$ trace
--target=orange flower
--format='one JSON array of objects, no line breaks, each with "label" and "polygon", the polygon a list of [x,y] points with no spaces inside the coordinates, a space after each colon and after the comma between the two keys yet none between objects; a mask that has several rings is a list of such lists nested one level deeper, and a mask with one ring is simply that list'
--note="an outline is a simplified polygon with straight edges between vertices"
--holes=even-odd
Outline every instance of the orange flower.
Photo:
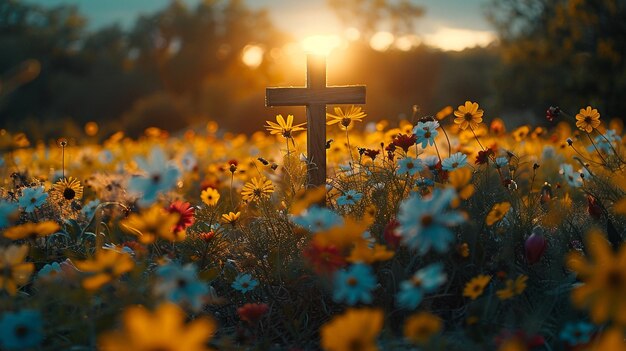
[{"label": "orange flower", "polygon": [[29,250],[28,245],[18,246],[12,245],[5,248],[0,248],[0,290],[5,289],[11,295],[16,295],[18,286],[26,284],[29,280],[34,268],[34,264],[31,262],[24,262]]},{"label": "orange flower", "polygon": [[191,323],[185,323],[186,315],[177,305],[166,303],[161,305],[152,313],[141,306],[128,307],[123,316],[123,329],[119,331],[108,332],[99,337],[99,349],[109,351],[145,350],[194,351],[207,351],[211,349],[206,346],[207,341],[212,337],[216,330],[216,324],[213,320],[206,317],[195,318]]},{"label": "orange flower", "polygon": [[592,320],[599,324],[608,320],[612,320],[622,325],[626,325],[626,245],[622,245],[615,255],[604,235],[600,232],[594,230],[587,235],[587,247],[590,257],[586,258],[576,252],[569,254],[567,262],[568,267],[577,273],[579,277],[584,283],[576,287],[572,292],[571,299],[576,306],[589,309]]},{"label": "orange flower", "polygon": [[60,227],[56,222],[52,221],[45,221],[38,223],[33,223],[29,222],[24,224],[12,227],[8,229],[4,232],[4,236],[9,239],[15,240],[29,238],[35,238],[48,236],[58,231]]},{"label": "orange flower", "polygon": [[491,280],[491,276],[483,275],[478,275],[470,280],[465,286],[463,293],[463,296],[469,297],[473,300],[477,299],[481,295],[483,294],[485,288]]},{"label": "orange flower", "polygon": [[383,326],[383,312],[378,309],[373,309],[365,308],[363,309],[348,309],[344,314],[337,316],[332,320],[321,327],[320,332],[322,349],[330,351],[348,351],[352,350],[369,351],[378,351],[375,341]]},{"label": "orange flower", "polygon": [[593,109],[588,105],[586,109],[580,109],[580,112],[576,116],[576,121],[577,119],[576,125],[579,129],[588,133],[592,132],[593,129],[597,128],[600,124],[600,114],[597,109]]},{"label": "orange flower", "polygon": [[94,258],[90,260],[80,261],[75,262],[74,264],[78,270],[91,274],[83,280],[83,288],[90,290],[96,290],[116,278],[131,270],[134,266],[134,262],[130,255],[112,250],[98,250],[95,254]]},{"label": "orange flower", "polygon": [[470,129],[476,129],[483,119],[484,110],[479,109],[478,103],[467,101],[466,100],[465,105],[460,105],[456,111],[454,111],[455,118],[454,122],[459,125],[460,130],[464,130],[470,127]]}]

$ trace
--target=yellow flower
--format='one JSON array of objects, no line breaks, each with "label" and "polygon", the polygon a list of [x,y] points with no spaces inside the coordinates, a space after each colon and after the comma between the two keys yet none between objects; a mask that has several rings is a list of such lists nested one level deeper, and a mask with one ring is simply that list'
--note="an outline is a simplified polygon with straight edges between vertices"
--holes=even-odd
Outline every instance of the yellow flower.
[{"label": "yellow flower", "polygon": [[54,184],[51,192],[51,196],[56,200],[60,202],[65,201],[70,202],[74,200],[80,200],[83,195],[83,188],[79,180],[72,177],[61,179]]},{"label": "yellow flower", "polygon": [[434,117],[438,120],[442,120],[454,112],[452,106],[446,106],[438,112],[437,113]]},{"label": "yellow flower", "polygon": [[235,212],[230,212],[227,214],[222,214],[221,218],[223,223],[228,224],[229,224],[234,227],[241,215],[241,212],[237,211],[239,212],[233,213]]},{"label": "yellow flower", "polygon": [[330,351],[350,351],[354,350],[367,351],[376,351],[378,348],[375,341],[383,325],[383,312],[378,309],[362,308],[364,309],[348,309],[344,314],[337,316],[332,320],[321,327],[320,332],[322,349]]},{"label": "yellow flower", "polygon": [[423,344],[429,341],[431,337],[440,332],[443,326],[443,322],[439,317],[427,312],[419,312],[407,318],[404,324],[404,336],[412,342],[416,344]]},{"label": "yellow flower", "polygon": [[303,189],[299,191],[295,194],[293,202],[290,207],[290,213],[296,215],[300,214],[306,209],[313,204],[322,202],[326,196],[326,191],[325,186],[318,186],[318,187],[307,189]]},{"label": "yellow flower", "polygon": [[624,334],[621,329],[616,327],[612,327],[605,331],[598,337],[598,341],[593,343],[592,351],[604,351],[608,350],[615,351],[626,351],[626,343],[624,340]]},{"label": "yellow flower", "polygon": [[249,182],[246,183],[243,188],[241,194],[243,200],[247,202],[248,201],[256,201],[265,198],[269,197],[274,191],[274,187],[271,181],[263,177],[260,178],[254,178]]},{"label": "yellow flower", "polygon": [[158,205],[154,205],[148,209],[141,212],[140,214],[134,213],[120,222],[121,228],[125,231],[131,234],[136,235],[141,243],[148,244],[153,243],[158,237],[171,241],[183,240],[180,236],[185,234],[184,230],[177,235],[173,230],[181,216],[177,213],[170,213]]},{"label": "yellow flower", "polygon": [[352,262],[362,262],[367,264],[371,264],[376,262],[385,261],[390,259],[395,255],[394,251],[389,250],[383,245],[377,244],[372,248],[369,247],[368,242],[364,240],[358,242],[352,250],[349,257],[347,257],[347,261]]},{"label": "yellow flower", "polygon": [[9,239],[15,240],[29,238],[35,239],[35,238],[48,236],[58,231],[60,227],[56,222],[52,221],[46,221],[38,223],[33,223],[29,222],[24,224],[12,227],[8,229],[4,232],[4,236]]},{"label": "yellow flower", "polygon": [[522,293],[525,289],[527,285],[526,282],[529,276],[523,275],[519,275],[515,281],[509,278],[506,282],[506,288],[496,291],[496,295],[502,300],[509,299]]},{"label": "yellow flower", "polygon": [[463,296],[469,297],[473,300],[477,299],[477,298],[483,294],[485,288],[489,283],[491,279],[491,276],[483,275],[478,275],[470,280],[465,286],[463,293]]},{"label": "yellow flower", "polygon": [[346,250],[363,239],[362,234],[368,229],[368,224],[361,221],[357,221],[352,218],[348,217],[344,219],[344,225],[334,226],[327,230],[321,231],[315,234],[313,238],[313,243],[319,247],[325,247],[334,246],[340,251]]},{"label": "yellow flower", "polygon": [[512,205],[508,202],[503,202],[499,203],[495,203],[487,216],[485,221],[488,226],[490,226],[501,220],[506,214],[509,210],[511,206]]},{"label": "yellow flower", "polygon": [[99,349],[106,351],[124,351],[128,350],[145,351],[156,350],[179,351],[206,351],[211,349],[206,346],[206,342],[213,336],[216,330],[216,324],[213,320],[206,317],[197,318],[186,325],[186,315],[179,307],[171,303],[163,303],[153,313],[147,310],[142,306],[132,306],[127,308],[123,315],[123,329],[102,334],[99,338]]},{"label": "yellow flower", "polygon": [[575,252],[569,254],[567,262],[568,267],[577,273],[579,278],[585,283],[573,289],[571,297],[574,304],[580,308],[588,308],[593,321],[599,324],[611,319],[622,325],[626,325],[626,245],[622,245],[616,255],[601,232],[594,230],[587,235],[587,247],[590,257],[586,258]]},{"label": "yellow flower", "polygon": [[220,197],[220,196],[219,192],[215,189],[210,187],[205,190],[201,192],[201,199],[203,203],[209,206],[213,206],[216,205]]},{"label": "yellow flower", "polygon": [[4,289],[11,295],[16,295],[18,287],[27,283],[34,269],[34,264],[31,262],[23,262],[28,253],[29,247],[26,245],[20,246],[12,245],[5,248],[0,248],[0,290]]},{"label": "yellow flower", "polygon": [[116,278],[131,270],[134,266],[134,262],[130,255],[125,253],[120,253],[113,250],[97,250],[92,260],[78,261],[74,263],[77,269],[84,272],[91,274],[83,280],[82,284],[85,289],[90,290],[96,290]]},{"label": "yellow flower", "polygon": [[266,121],[268,125],[264,126],[272,135],[279,134],[288,139],[293,138],[292,133],[306,130],[302,126],[307,123],[304,123],[293,125],[293,115],[288,115],[286,123],[281,114],[276,116],[277,123],[270,121]]},{"label": "yellow flower", "polygon": [[352,125],[352,121],[362,122],[362,119],[367,116],[363,111],[362,113],[362,107],[350,106],[351,107],[344,112],[340,107],[335,107],[334,110],[335,114],[327,113],[327,125],[331,125],[339,123],[342,130],[346,130]]},{"label": "yellow flower", "polygon": [[450,172],[449,177],[450,184],[455,188],[458,198],[454,199],[452,203],[452,207],[458,207],[459,203],[459,198],[463,200],[467,200],[474,194],[475,188],[473,184],[471,184],[472,176],[472,170],[466,167],[462,167]]},{"label": "yellow flower", "polygon": [[483,117],[484,111],[480,109],[478,103],[467,101],[466,100],[465,105],[460,105],[456,111],[454,111],[455,118],[454,122],[459,125],[460,130],[464,130],[468,128],[468,125],[472,129],[476,129],[481,122]]},{"label": "yellow flower", "polygon": [[498,349],[498,351],[528,351],[528,349],[523,341],[521,340],[517,337],[513,337],[504,341]]},{"label": "yellow flower", "polygon": [[593,109],[590,105],[585,109],[580,109],[580,112],[576,116],[576,121],[577,119],[576,125],[579,129],[588,133],[592,132],[593,129],[597,128],[600,124],[600,114],[597,109]]}]

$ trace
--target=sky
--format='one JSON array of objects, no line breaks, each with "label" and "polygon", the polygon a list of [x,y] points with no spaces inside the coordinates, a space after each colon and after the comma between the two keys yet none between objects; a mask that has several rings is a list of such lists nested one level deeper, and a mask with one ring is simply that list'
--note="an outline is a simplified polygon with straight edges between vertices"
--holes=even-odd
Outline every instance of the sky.
[{"label": "sky", "polygon": [[[493,40],[494,34],[486,20],[483,11],[489,0],[413,0],[413,3],[423,6],[426,10],[425,16],[418,22],[416,29],[422,40],[431,45],[451,50],[458,50],[476,45],[484,45]],[[326,0],[245,0],[246,4],[252,8],[268,8],[275,25],[301,39],[313,35],[343,34],[344,29],[340,21],[326,4]],[[27,0],[31,2],[49,6],[66,3],[78,5],[82,14],[88,18],[91,28],[98,28],[105,25],[117,22],[125,26],[131,25],[137,16],[155,11],[167,5],[171,0]],[[191,6],[200,0],[183,0]]]}]

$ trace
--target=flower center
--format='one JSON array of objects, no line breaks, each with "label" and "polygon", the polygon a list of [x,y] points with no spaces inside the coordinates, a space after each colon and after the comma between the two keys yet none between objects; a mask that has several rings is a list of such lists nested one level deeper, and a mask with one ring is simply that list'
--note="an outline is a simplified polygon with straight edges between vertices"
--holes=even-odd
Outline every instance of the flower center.
[{"label": "flower center", "polygon": [[159,183],[161,179],[161,175],[159,174],[155,174],[151,176],[153,177],[151,178],[153,183]]},{"label": "flower center", "polygon": [[183,279],[178,279],[177,282],[177,287],[181,289],[184,289],[187,285],[187,281]]},{"label": "flower center", "polygon": [[358,281],[355,277],[350,277],[347,279],[347,283],[348,285],[353,287],[357,285]]},{"label": "flower center", "polygon": [[474,120],[473,119],[473,114],[469,113],[467,113],[464,115],[464,119],[469,122],[470,121]]},{"label": "flower center", "polygon": [[427,227],[431,225],[434,221],[433,216],[429,214],[427,214],[421,217],[421,223],[423,227]]},{"label": "flower center", "polygon": [[459,164],[458,162],[455,162],[451,164],[452,168],[457,168]]},{"label": "flower center", "polygon": [[621,273],[619,270],[613,269],[615,270],[610,271],[607,276],[607,285],[610,289],[615,290],[621,289],[624,285],[625,282]]},{"label": "flower center", "polygon": [[345,127],[348,127],[351,123],[351,118],[347,117],[343,117],[341,121],[341,125]]},{"label": "flower center", "polygon": [[592,120],[591,116],[586,116],[584,120],[585,123],[589,124],[593,121]]},{"label": "flower center", "polygon": [[22,325],[18,325],[17,327],[16,325],[14,332],[15,332],[15,336],[19,339],[25,338],[26,337],[28,333],[28,329],[26,326]]},{"label": "flower center", "polygon": [[412,169],[414,168],[414,164],[411,162],[410,162],[406,164],[407,168],[408,169]]},{"label": "flower center", "polygon": [[244,282],[241,284],[242,288],[247,289],[249,287],[249,283],[248,282]]},{"label": "flower center", "polygon": [[75,198],[76,194],[76,193],[73,189],[68,187],[63,192],[63,197],[67,200],[71,200]]},{"label": "flower center", "polygon": [[412,277],[411,280],[412,284],[416,287],[420,287],[422,285],[422,281],[421,279],[416,277]]}]

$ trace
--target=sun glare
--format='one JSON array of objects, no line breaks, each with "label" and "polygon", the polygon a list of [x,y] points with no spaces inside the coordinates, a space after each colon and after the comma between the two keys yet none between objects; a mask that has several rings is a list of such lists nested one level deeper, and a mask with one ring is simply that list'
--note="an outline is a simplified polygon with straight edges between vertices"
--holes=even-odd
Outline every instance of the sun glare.
[{"label": "sun glare", "polygon": [[304,38],[300,43],[303,50],[308,53],[312,53],[318,55],[327,55],[333,50],[341,45],[342,41],[339,36],[335,35],[315,35]]},{"label": "sun glare", "polygon": [[385,51],[391,47],[395,40],[395,38],[393,34],[389,32],[382,31],[374,34],[370,39],[369,43],[371,48],[377,51]]},{"label": "sun glare", "polygon": [[263,61],[263,57],[265,50],[261,47],[257,45],[248,45],[243,48],[241,59],[244,64],[249,67],[253,69],[258,67]]}]

